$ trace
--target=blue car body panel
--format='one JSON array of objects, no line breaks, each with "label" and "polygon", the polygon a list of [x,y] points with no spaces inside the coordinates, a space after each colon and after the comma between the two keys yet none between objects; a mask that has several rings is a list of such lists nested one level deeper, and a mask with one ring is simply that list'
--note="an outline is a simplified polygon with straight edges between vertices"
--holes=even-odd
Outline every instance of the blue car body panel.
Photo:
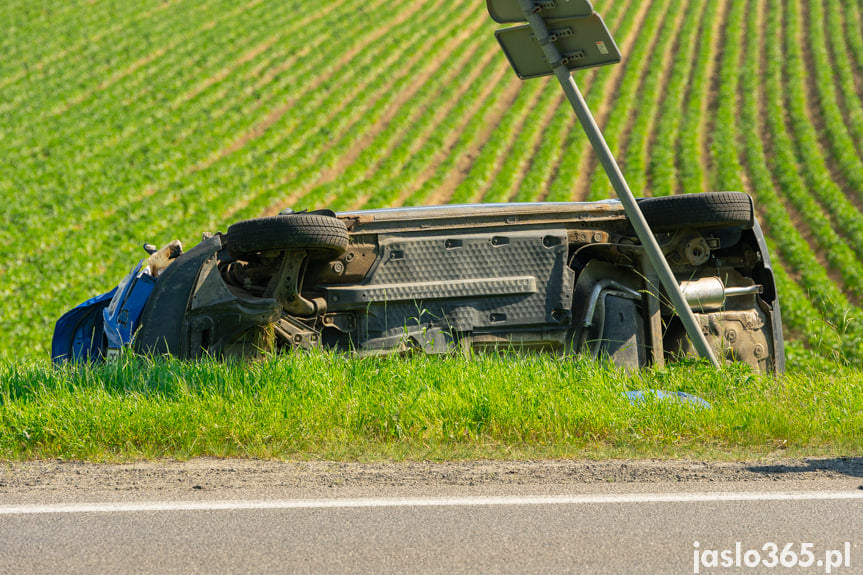
[{"label": "blue car body panel", "polygon": [[58,364],[69,361],[95,361],[103,358],[110,350],[114,350],[130,344],[142,312],[154,288],[156,280],[142,269],[146,260],[142,260],[114,289],[83,302],[62,316],[55,326],[52,342],[52,360]]},{"label": "blue car body panel", "polygon": [[103,312],[108,306],[117,291],[116,287],[110,291],[91,298],[77,306],[62,316],[56,323],[52,341],[52,359],[55,363],[59,364],[69,361],[93,361],[102,358],[104,342]]},{"label": "blue car body panel", "polygon": [[117,288],[117,292],[106,309],[103,310],[103,321],[108,350],[117,350],[130,343],[145,305],[153,291],[156,281],[149,273],[140,271],[146,260],[141,260],[137,265],[121,282]]}]

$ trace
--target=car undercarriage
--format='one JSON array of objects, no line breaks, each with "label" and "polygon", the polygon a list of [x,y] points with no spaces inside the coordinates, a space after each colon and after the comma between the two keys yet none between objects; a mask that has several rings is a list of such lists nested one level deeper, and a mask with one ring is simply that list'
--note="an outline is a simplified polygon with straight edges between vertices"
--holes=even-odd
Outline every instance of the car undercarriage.
[{"label": "car undercarriage", "polygon": [[[249,357],[292,349],[327,349],[364,355],[418,352],[433,354],[509,350],[604,356],[628,370],[697,355],[618,201],[609,202],[453,205],[354,211],[336,214],[326,209],[239,221],[222,233],[205,234],[200,243],[184,254],[177,241],[151,253],[101,305],[101,317],[83,321],[61,320],[55,333],[54,356],[56,360],[107,357],[128,346],[139,353],[187,358],[238,356]],[[744,362],[764,374],[784,370],[781,318],[772,269],[750,196],[735,191],[643,199],[638,202],[700,326],[718,358]]]}]

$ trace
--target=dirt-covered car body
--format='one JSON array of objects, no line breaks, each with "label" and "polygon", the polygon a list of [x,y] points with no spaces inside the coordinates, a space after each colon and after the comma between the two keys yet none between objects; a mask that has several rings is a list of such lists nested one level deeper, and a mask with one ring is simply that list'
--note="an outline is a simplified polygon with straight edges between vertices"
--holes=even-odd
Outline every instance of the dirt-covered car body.
[{"label": "dirt-covered car body", "polygon": [[[112,295],[90,305],[100,306],[101,317],[77,323],[64,315],[55,332],[54,358],[60,360],[109,355],[120,345],[131,346],[136,352],[190,358],[213,355],[245,356],[293,348],[326,348],[365,354],[417,351],[432,353],[477,350],[546,350],[559,354],[583,352],[609,357],[619,366],[635,368],[695,354],[682,326],[669,304],[618,201],[582,203],[481,204],[333,212],[289,213],[238,222],[225,233],[209,234],[187,253],[159,251],[144,262]],[[704,333],[720,357],[747,363],[762,372],[782,371],[784,362],[781,320],[772,268],[749,195],[724,192],[647,199],[639,202]]]}]

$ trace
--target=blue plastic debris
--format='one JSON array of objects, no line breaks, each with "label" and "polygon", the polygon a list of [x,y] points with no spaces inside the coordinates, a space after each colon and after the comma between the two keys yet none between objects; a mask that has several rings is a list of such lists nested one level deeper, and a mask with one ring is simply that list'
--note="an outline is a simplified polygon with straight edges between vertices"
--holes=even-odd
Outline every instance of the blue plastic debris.
[{"label": "blue plastic debris", "polygon": [[692,404],[694,406],[706,409],[712,409],[711,404],[705,400],[697,396],[683,392],[672,392],[657,390],[637,390],[624,392],[633,406],[647,402],[647,397],[651,397],[656,400],[673,401]]}]

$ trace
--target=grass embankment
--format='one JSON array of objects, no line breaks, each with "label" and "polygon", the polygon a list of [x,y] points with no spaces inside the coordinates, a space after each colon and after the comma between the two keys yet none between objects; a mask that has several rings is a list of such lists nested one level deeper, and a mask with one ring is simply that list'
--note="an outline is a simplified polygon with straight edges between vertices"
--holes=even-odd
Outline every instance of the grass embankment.
[{"label": "grass embankment", "polygon": [[[0,363],[0,459],[64,458],[96,461],[207,456],[313,459],[415,459],[579,457],[692,457],[718,459],[758,457],[782,450],[785,455],[855,455],[863,453],[863,371],[806,359],[781,378],[757,376],[740,364],[718,371],[701,364],[685,364],[628,375],[584,358],[561,360],[545,356],[509,354],[472,357],[355,358],[325,354],[294,354],[254,363],[151,361],[128,357],[115,365],[53,367],[46,363]],[[712,410],[682,403],[650,400],[633,407],[623,392],[648,388],[694,393],[712,403]]]}]

